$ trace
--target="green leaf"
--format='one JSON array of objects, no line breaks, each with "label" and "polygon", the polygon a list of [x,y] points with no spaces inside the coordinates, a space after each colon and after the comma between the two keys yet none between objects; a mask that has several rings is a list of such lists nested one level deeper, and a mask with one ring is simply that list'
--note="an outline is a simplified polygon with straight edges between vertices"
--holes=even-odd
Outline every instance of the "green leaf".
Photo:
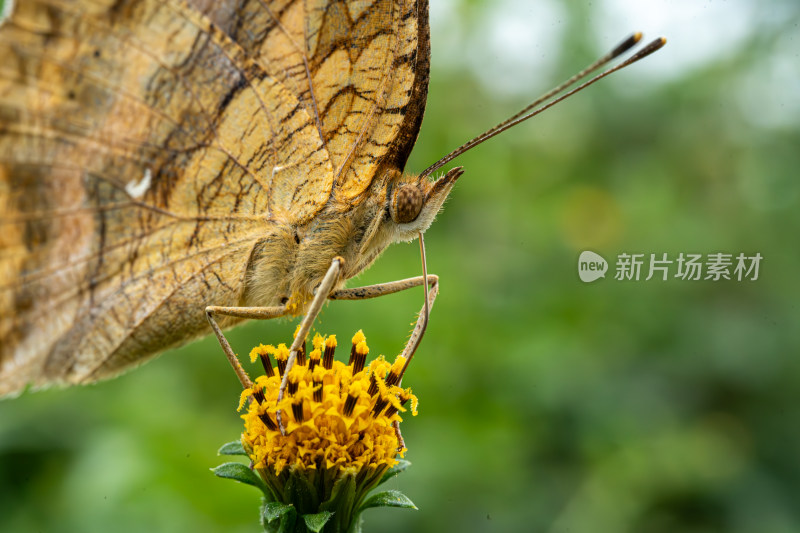
[{"label": "green leaf", "polygon": [[369,508],[376,507],[392,507],[418,509],[409,498],[400,492],[395,490],[389,490],[375,494],[368,498],[360,507],[359,512],[363,511]]},{"label": "green leaf", "polygon": [[386,472],[384,474],[380,480],[377,485],[379,485],[385,482],[393,477],[397,474],[401,473],[411,465],[409,461],[401,459],[395,465]]},{"label": "green leaf", "polygon": [[286,504],[279,502],[265,502],[262,508],[262,517],[264,522],[268,523],[280,518],[294,508],[294,506],[290,504]]},{"label": "green leaf", "polygon": [[303,519],[308,529],[315,533],[319,533],[334,513],[329,511],[324,511],[319,513],[303,515]]},{"label": "green leaf", "polygon": [[265,484],[257,474],[248,467],[240,463],[230,462],[221,465],[213,469],[211,469],[213,473],[219,477],[236,480],[242,483],[254,486],[260,489],[266,495],[271,496]]},{"label": "green leaf", "polygon": [[218,455],[235,455],[248,456],[244,449],[241,441],[234,441],[224,444],[218,451]]}]

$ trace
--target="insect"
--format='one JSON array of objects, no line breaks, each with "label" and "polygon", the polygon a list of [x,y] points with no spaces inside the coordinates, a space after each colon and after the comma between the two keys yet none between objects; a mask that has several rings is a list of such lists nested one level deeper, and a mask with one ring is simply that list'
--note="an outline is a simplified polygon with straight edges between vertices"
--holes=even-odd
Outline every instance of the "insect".
[{"label": "insect", "polygon": [[[410,346],[420,340],[438,279],[427,275],[365,288],[344,289],[343,283],[370,265],[390,243],[421,238],[463,170],[456,167],[434,181],[431,174],[463,151],[532,115],[529,108],[450,154],[418,176],[402,173],[421,123],[427,92],[430,56],[427,0],[234,0],[219,2],[204,0],[27,0],[17,3],[0,28],[0,296],[0,395],[13,394],[28,385],[85,383],[113,376],[167,349],[208,333],[208,319],[230,358],[222,330],[244,319],[306,314],[306,330],[325,298],[366,298],[422,285],[430,288]],[[637,36],[594,65],[590,71],[634,45]],[[639,52],[629,63],[651,52],[663,42]]]}]

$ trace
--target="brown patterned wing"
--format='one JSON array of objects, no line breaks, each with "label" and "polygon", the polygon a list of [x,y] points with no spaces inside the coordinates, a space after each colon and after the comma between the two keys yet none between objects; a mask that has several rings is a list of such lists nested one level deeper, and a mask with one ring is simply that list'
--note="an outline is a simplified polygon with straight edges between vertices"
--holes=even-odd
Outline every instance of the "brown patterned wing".
[{"label": "brown patterned wing", "polygon": [[227,0],[222,2],[211,0],[191,0],[211,18],[270,74],[292,90],[308,113],[312,116],[329,153],[335,170],[335,199],[346,208],[352,205],[382,169],[392,167],[402,170],[419,132],[427,94],[430,54],[427,0]]},{"label": "brown patterned wing", "polygon": [[314,120],[294,92],[247,57],[245,52],[205,17],[180,2],[167,0],[27,0],[17,3],[13,16],[0,27],[0,216],[0,395],[16,391],[27,383],[84,382],[111,375],[166,348],[206,331],[203,309],[205,304],[238,305],[251,250],[276,224],[308,220],[329,200],[335,172]]}]

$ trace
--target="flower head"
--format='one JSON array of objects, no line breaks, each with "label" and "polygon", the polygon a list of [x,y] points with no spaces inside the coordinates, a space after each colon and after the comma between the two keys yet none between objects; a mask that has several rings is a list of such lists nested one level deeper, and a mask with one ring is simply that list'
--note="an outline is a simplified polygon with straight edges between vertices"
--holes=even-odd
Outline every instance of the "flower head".
[{"label": "flower head", "polygon": [[[245,426],[241,439],[242,447],[265,486],[266,500],[290,506],[303,517],[329,512],[324,531],[348,531],[358,518],[366,494],[378,484],[393,466],[399,471],[408,464],[397,465],[406,450],[398,429],[402,416],[410,410],[416,416],[417,399],[410,390],[400,387],[400,373],[406,360],[400,356],[391,364],[382,355],[367,363],[369,351],[364,334],[359,330],[352,338],[348,364],[333,359],[338,342],[335,336],[314,336],[310,353],[302,343],[293,365],[287,369],[290,352],[285,344],[256,346],[250,353],[251,362],[260,361],[264,371],[240,396],[239,406]],[[281,382],[286,376],[286,392],[279,401]]]}]

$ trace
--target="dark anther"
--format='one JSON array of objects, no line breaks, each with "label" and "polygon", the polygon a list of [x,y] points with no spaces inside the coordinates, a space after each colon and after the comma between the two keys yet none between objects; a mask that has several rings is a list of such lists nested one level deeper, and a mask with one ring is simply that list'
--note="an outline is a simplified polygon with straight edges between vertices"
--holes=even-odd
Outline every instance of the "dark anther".
[{"label": "dark anther", "polygon": [[313,380],[314,391],[313,392],[313,400],[317,402],[322,402],[323,394],[323,382],[321,381]]},{"label": "dark anther", "polygon": [[292,410],[294,418],[297,423],[302,423],[304,419],[303,410],[303,404],[302,399],[298,401],[293,403],[292,404]]},{"label": "dark anther", "polygon": [[351,416],[357,401],[358,396],[348,395],[346,399],[343,411],[345,416]]},{"label": "dark anther", "polygon": [[259,390],[254,390],[253,394],[253,398],[260,404],[264,403],[265,401],[266,400],[262,389],[257,389]]},{"label": "dark anther", "polygon": [[378,386],[377,379],[374,372],[370,375],[370,385],[368,389],[368,393],[370,396],[374,396],[378,391]]},{"label": "dark anther", "polygon": [[276,431],[278,429],[276,424],[267,413],[262,413],[264,414],[259,415],[259,419],[263,422],[268,429],[272,431]]},{"label": "dark anther", "polygon": [[323,367],[328,370],[332,369],[332,365],[334,358],[335,346],[329,345],[326,341],[325,349],[323,357]]},{"label": "dark anther", "polygon": [[352,365],[353,363],[353,375],[354,375],[362,371],[364,367],[366,358],[366,353],[362,353],[357,350],[353,358]]},{"label": "dark anther", "polygon": [[[398,412],[398,408],[394,405],[390,405],[387,409],[385,415],[388,419],[393,416]],[[404,408],[410,398],[404,393],[400,395],[400,403]]]},{"label": "dark anther", "polygon": [[266,376],[270,377],[274,376],[274,371],[270,360],[268,355],[264,354],[260,354],[259,357],[265,372]]},{"label": "dark anther", "polygon": [[372,416],[375,417],[379,416],[388,403],[384,398],[379,398],[376,402],[371,412]]},{"label": "dark anther", "polygon": [[309,370],[313,371],[320,362],[320,353],[319,349],[313,349],[309,357]]},{"label": "dark anther", "polygon": [[357,344],[353,342],[351,349],[350,356],[348,361],[348,365],[353,365],[355,358]]},{"label": "dark anther", "polygon": [[391,386],[395,385],[399,382],[400,376],[397,374],[392,370],[391,369],[387,376],[385,382],[387,386]]}]

